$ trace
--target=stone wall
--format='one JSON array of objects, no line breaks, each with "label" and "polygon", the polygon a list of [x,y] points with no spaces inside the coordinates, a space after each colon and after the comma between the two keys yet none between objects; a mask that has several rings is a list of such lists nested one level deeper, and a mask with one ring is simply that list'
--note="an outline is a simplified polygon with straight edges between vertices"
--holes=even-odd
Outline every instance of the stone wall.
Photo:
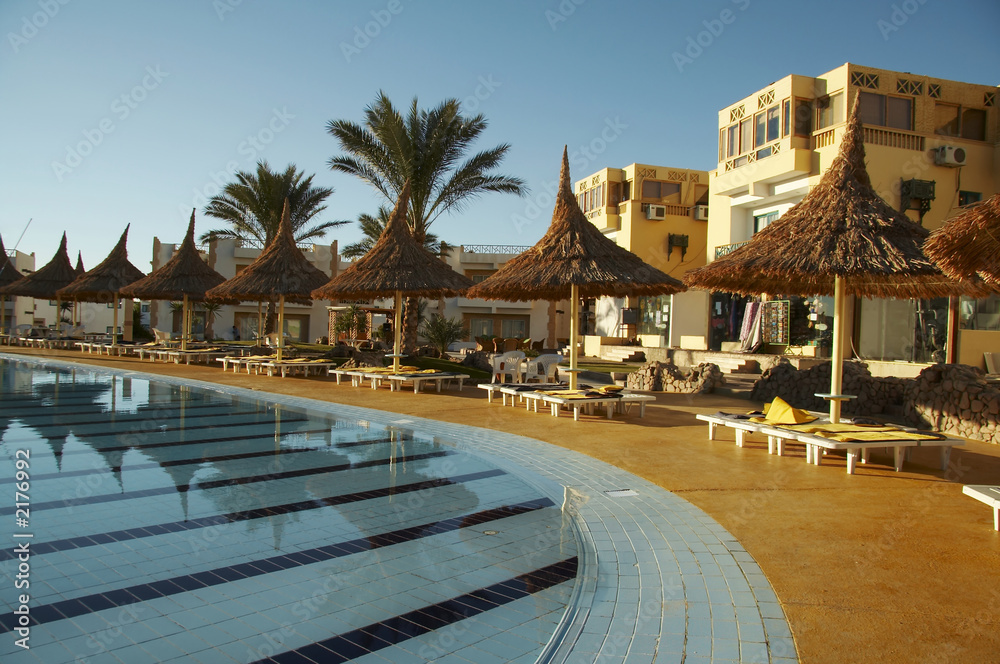
[{"label": "stone wall", "polygon": [[679,370],[674,364],[657,361],[652,361],[646,363],[633,372],[629,374],[626,380],[626,386],[632,389],[650,391],[662,391],[676,393],[710,393],[718,386],[725,383],[724,376],[717,365],[709,363],[702,363],[693,368],[686,374]]},{"label": "stone wall", "polygon": [[[843,393],[858,396],[853,400],[844,402],[842,412],[846,415],[881,415],[902,423],[987,442],[1000,443],[1000,391],[989,385],[980,369],[965,365],[933,365],[922,370],[917,378],[873,377],[864,362],[850,361],[844,364]],[[818,411],[828,411],[829,403],[814,394],[830,392],[831,367],[829,363],[800,371],[784,361],[764,372],[751,393],[750,400],[767,403],[777,395],[795,407]]]}]

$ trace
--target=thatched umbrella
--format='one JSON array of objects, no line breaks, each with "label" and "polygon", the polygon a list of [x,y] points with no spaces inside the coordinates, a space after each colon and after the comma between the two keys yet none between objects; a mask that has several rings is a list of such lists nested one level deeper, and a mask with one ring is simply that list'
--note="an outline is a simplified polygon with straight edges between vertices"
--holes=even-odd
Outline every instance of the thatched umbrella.
[{"label": "thatched umbrella", "polygon": [[57,291],[73,282],[76,277],[67,252],[67,241],[65,231],[58,249],[54,256],[45,266],[17,281],[0,288],[0,295],[22,296],[48,300],[56,300],[56,316],[58,321],[61,301]]},{"label": "thatched umbrella", "polygon": [[[7,286],[24,278],[22,274],[18,272],[16,268],[8,257],[1,238],[0,239],[0,287]],[[6,295],[0,295],[0,333],[2,333],[6,326],[5,317],[5,309]]]},{"label": "thatched umbrella", "polygon": [[393,370],[399,372],[402,337],[402,299],[404,295],[410,297],[448,295],[458,294],[473,285],[471,280],[455,271],[420,245],[413,237],[406,220],[411,184],[406,181],[396,205],[379,239],[369,251],[342,273],[311,293],[314,298],[336,300],[345,297],[356,299],[393,295],[395,316],[394,335]]},{"label": "thatched umbrella", "polygon": [[127,225],[117,244],[102,262],[57,292],[58,296],[72,298],[77,301],[110,302],[114,308],[114,315],[112,331],[112,346],[116,343],[117,337],[119,291],[124,287],[142,278],[144,274],[129,261],[127,255],[127,238],[130,225]]},{"label": "thatched umbrella", "polygon": [[570,387],[575,389],[577,382],[577,349],[576,345],[579,299],[607,295],[615,297],[672,294],[686,290],[683,283],[646,263],[637,256],[606,237],[584,215],[572,191],[567,152],[564,147],[559,186],[552,221],[546,234],[531,248],[504,264],[497,272],[475,286],[467,293],[467,297],[524,301],[537,299],[554,300],[570,298]]},{"label": "thatched umbrella", "polygon": [[209,266],[201,257],[194,243],[195,209],[192,211],[186,235],[178,251],[162,266],[147,276],[122,289],[122,293],[129,297],[154,300],[182,300],[182,350],[186,350],[189,331],[189,302],[206,300],[206,291],[223,283],[225,278]]},{"label": "thatched umbrella", "polygon": [[935,261],[945,274],[957,280],[968,281],[980,278],[994,290],[1000,290],[1000,193],[954,217],[932,233],[924,244],[924,250],[928,257]]},{"label": "thatched umbrella", "polygon": [[250,300],[269,300],[277,295],[279,300],[277,361],[282,360],[283,342],[284,305],[286,301],[304,304],[311,304],[310,293],[328,280],[328,276],[309,262],[297,246],[292,232],[289,201],[286,197],[277,235],[271,241],[251,264],[234,277],[208,291],[206,295],[211,298]]},{"label": "thatched umbrella", "polygon": [[858,103],[856,99],[837,156],[821,179],[801,201],[735,251],[685,275],[685,281],[691,286],[744,294],[834,295],[835,301],[830,402],[830,421],[839,421],[844,339],[843,324],[846,295],[874,298],[930,298],[955,294],[961,288],[942,274],[920,249],[928,231],[887,204],[874,190],[865,167],[865,152]]}]

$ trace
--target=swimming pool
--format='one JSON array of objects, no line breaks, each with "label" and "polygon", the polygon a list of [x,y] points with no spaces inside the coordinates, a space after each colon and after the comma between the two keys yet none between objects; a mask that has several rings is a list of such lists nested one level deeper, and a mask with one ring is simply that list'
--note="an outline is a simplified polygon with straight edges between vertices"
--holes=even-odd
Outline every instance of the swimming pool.
[{"label": "swimming pool", "polygon": [[10,498],[0,508],[9,544],[0,551],[3,576],[0,658],[5,662],[225,662],[392,661],[536,661],[562,623],[577,587],[580,558],[578,533],[562,509],[561,487],[531,481],[404,424],[367,420],[141,377],[4,360],[0,365],[3,399],[0,403],[0,483]]},{"label": "swimming pool", "polygon": [[[533,523],[513,535],[507,543],[499,543],[511,531],[491,524],[504,523],[501,519],[480,525],[482,538],[498,545],[498,554],[510,556],[512,546],[524,568],[506,568],[504,579],[519,578],[515,585],[523,595],[511,598],[511,585],[477,586],[508,595],[508,603],[478,602],[479,613],[464,614],[469,603],[484,599],[475,593],[451,594],[466,599],[457,605],[428,599],[420,606],[432,606],[432,616],[460,607],[450,625],[437,620],[423,627],[434,630],[409,636],[399,643],[358,656],[356,662],[496,662],[519,661],[619,664],[674,662],[688,664],[727,664],[759,662],[792,664],[798,661],[795,645],[781,605],[760,567],[740,543],[709,515],[677,495],[621,469],[561,447],[501,431],[357,407],[274,394],[262,399],[260,391],[89,365],[84,373],[77,364],[56,359],[33,357],[30,362],[62,371],[58,386],[54,378],[27,378],[33,373],[0,371],[0,392],[11,392],[0,404],[0,430],[3,436],[0,446],[0,462],[13,469],[14,460],[3,455],[16,455],[16,439],[7,437],[12,425],[22,405],[11,400],[34,390],[41,405],[53,406],[56,394],[64,395],[66,380],[81,382],[76,410],[88,410],[78,404],[99,404],[107,411],[115,410],[114,420],[135,429],[125,432],[120,448],[136,441],[128,435],[165,435],[182,417],[188,426],[183,440],[172,441],[206,445],[199,458],[193,446],[189,460],[199,459],[199,464],[171,464],[169,459],[155,461],[162,448],[116,449],[104,445],[96,455],[85,437],[78,439],[68,419],[88,414],[69,415],[72,400],[67,397],[47,433],[43,449],[54,459],[66,450],[91,449],[87,456],[101,473],[92,473],[95,468],[75,467],[84,475],[72,476],[65,460],[74,456],[62,454],[55,470],[63,475],[61,489],[70,493],[61,500],[74,500],[78,492],[83,498],[103,487],[107,494],[148,489],[168,492],[146,497],[171,506],[174,521],[193,520],[193,498],[204,501],[205,495],[191,489],[207,489],[234,496],[265,483],[271,474],[309,470],[307,466],[287,466],[288,460],[314,451],[290,451],[294,449],[328,445],[306,423],[293,421],[303,413],[318,416],[323,432],[329,430],[331,455],[345,455],[344,450],[336,450],[338,434],[357,426],[355,437],[382,432],[390,457],[398,476],[404,465],[429,464],[432,459],[411,460],[417,442],[428,445],[431,452],[461,452],[472,456],[472,472],[495,473],[492,477],[461,483],[467,488],[481,481],[493,481],[505,475],[528,487],[523,494],[517,492],[520,502],[528,503],[539,496],[553,506],[521,505],[539,508],[512,516],[523,521],[558,509],[559,522],[545,521],[544,529]],[[221,581],[192,593],[178,586],[156,586],[177,592],[170,596],[99,610],[99,599],[91,598],[86,606],[92,613],[43,624],[32,630],[32,638],[65,621],[87,632],[87,636],[74,636],[49,651],[33,648],[31,657],[19,652],[10,660],[0,648],[0,661],[57,661],[68,650],[81,661],[101,662],[138,661],[164,642],[170,646],[164,651],[156,651],[157,661],[164,661],[169,654],[179,661],[261,661],[264,654],[276,653],[270,661],[313,661],[307,654],[321,661],[337,661],[332,655],[323,659],[328,650],[302,650],[290,655],[282,655],[297,646],[289,640],[296,638],[344,646],[352,655],[363,652],[356,640],[373,636],[364,626],[384,624],[409,626],[411,614],[396,603],[395,587],[386,587],[385,576],[396,566],[418,575],[424,575],[405,566],[429,566],[424,560],[436,555],[443,559],[425,574],[434,579],[447,575],[451,566],[467,564],[450,549],[413,557],[402,552],[393,562],[392,554],[413,543],[403,542],[369,551],[347,554],[322,564],[309,563],[279,572],[298,581],[286,587],[271,582],[278,578],[267,563],[256,577]],[[237,402],[252,404],[260,410],[257,434],[270,441],[266,447],[268,460],[279,465],[262,466],[266,479],[255,483],[233,482],[239,475],[217,477],[212,470],[233,440],[208,440],[250,434],[224,425],[213,429],[209,422],[192,419],[199,411],[188,406],[225,404],[232,412]],[[264,559],[277,548],[287,549],[301,540],[289,541],[289,531],[301,538],[311,537],[295,518],[316,513],[305,510],[283,514],[246,513],[244,529],[260,551],[245,551],[223,536],[231,522],[203,523],[194,532],[205,533],[198,548],[230,547],[222,562],[255,556]],[[411,508],[417,510],[434,508],[428,499],[440,486],[421,485],[403,496],[394,492],[389,519]],[[129,472],[128,463],[155,464],[172,477],[153,487],[135,483],[140,476]],[[186,648],[206,641],[211,634],[230,639],[223,648],[203,649],[185,658],[168,649],[175,646],[162,636],[164,631]],[[171,390],[182,396],[176,412],[139,407],[145,389],[156,398]],[[11,606],[17,567],[14,560],[0,560],[0,598]],[[248,609],[236,606],[233,601],[253,609],[252,613],[265,614],[274,606],[283,606],[299,620],[297,628],[254,615],[232,616]],[[351,611],[372,617],[362,628],[352,627],[349,632],[332,633],[340,611]],[[356,563],[375,553],[385,562],[358,573],[358,586],[340,586],[341,573],[354,573]],[[348,517],[337,517],[352,506],[336,505],[335,522],[371,542],[382,543]],[[178,603],[182,610],[175,614],[181,622],[146,611],[149,601]],[[361,602],[324,612],[322,608],[343,594],[371,590]],[[349,459],[361,464],[381,461],[343,443]],[[457,530],[429,535],[433,538],[458,536],[464,548],[470,530],[452,522]],[[228,638],[203,629],[235,616],[239,622],[229,624]],[[214,401],[197,404],[191,400],[200,385]],[[387,605],[397,610],[389,619],[371,614]],[[125,632],[132,623],[140,623],[154,632],[154,637],[142,630]],[[0,357],[24,363],[26,356],[16,353],[0,353]],[[177,556],[191,556],[192,541],[183,539],[188,548],[173,552]],[[100,503],[89,505],[72,503],[73,508],[86,511],[102,507]],[[99,395],[88,395],[86,382],[98,384]],[[236,651],[229,643],[250,644],[252,651]],[[146,425],[128,424],[128,418],[141,414]],[[301,494],[312,488],[292,490],[297,502],[302,503]],[[444,480],[453,480],[458,469],[449,467]],[[90,575],[85,558],[75,569]],[[0,530],[5,536],[18,530],[13,524]],[[546,574],[533,576],[523,570],[546,569]],[[434,464],[448,463],[453,455],[433,459]],[[141,554],[136,542],[124,541],[124,545]],[[230,482],[228,489],[207,483],[215,481]],[[480,578],[471,570],[460,582]],[[237,596],[247,584],[253,584],[254,591]],[[371,443],[359,439],[345,441],[371,447]],[[335,399],[338,387],[331,385],[328,396]],[[329,575],[315,575],[314,569],[330,570]],[[207,602],[200,606],[191,606],[192,598]],[[16,633],[5,633],[0,638],[16,639]],[[349,477],[351,470],[341,471],[340,478]],[[110,500],[103,506],[127,504]],[[326,522],[311,521],[309,525],[324,526]],[[520,537],[533,535],[535,539],[516,541]],[[270,455],[277,443],[280,454]],[[409,502],[405,506],[398,500],[404,496]],[[55,551],[44,556],[67,555]],[[201,567],[186,575],[199,575]],[[522,610],[528,603],[533,605],[531,611]],[[400,483],[387,485],[396,491]],[[627,439],[612,444],[628,445]],[[134,565],[149,560],[142,556]],[[152,378],[152,387],[142,388]],[[519,658],[509,653],[524,652]],[[156,537],[170,533],[154,532]],[[313,574],[303,581],[299,576]],[[339,493],[352,494],[347,488]],[[100,541],[95,546],[108,546]]]}]

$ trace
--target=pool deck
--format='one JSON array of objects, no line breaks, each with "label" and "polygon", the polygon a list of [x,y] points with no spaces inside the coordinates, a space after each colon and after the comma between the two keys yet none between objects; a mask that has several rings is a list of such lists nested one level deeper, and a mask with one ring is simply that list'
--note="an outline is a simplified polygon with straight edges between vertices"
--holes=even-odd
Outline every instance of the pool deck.
[{"label": "pool deck", "polygon": [[844,458],[833,456],[818,467],[804,463],[804,451],[795,447],[782,457],[768,455],[766,439],[751,435],[743,449],[734,446],[732,432],[721,431],[716,441],[707,441],[707,426],[694,415],[719,411],[740,412],[760,404],[719,396],[660,394],[647,406],[645,418],[557,417],[489,403],[480,389],[423,393],[360,390],[323,378],[275,378],[221,372],[219,367],[153,364],[126,357],[93,357],[70,351],[11,348],[12,353],[185,378],[480,427],[528,437],[598,459],[674,493],[709,514],[745,548],[770,582],[790,627],[800,662],[912,662],[995,661],[1000,648],[1000,537],[983,505],[961,494],[963,484],[1000,484],[1000,446],[970,441],[953,452],[948,470],[939,471],[937,449],[920,449],[899,474],[891,468],[891,458],[874,453],[871,465],[860,467],[856,475],[844,473]]}]

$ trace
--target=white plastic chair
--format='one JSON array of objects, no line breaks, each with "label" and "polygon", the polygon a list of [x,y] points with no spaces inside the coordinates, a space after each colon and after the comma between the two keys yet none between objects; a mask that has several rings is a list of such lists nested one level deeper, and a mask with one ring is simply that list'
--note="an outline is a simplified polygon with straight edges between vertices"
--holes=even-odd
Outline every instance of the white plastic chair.
[{"label": "white plastic chair", "polygon": [[563,358],[557,354],[543,354],[525,363],[522,380],[520,381],[525,383],[535,381],[543,383],[555,382],[555,378],[557,371],[557,367]]},{"label": "white plastic chair", "polygon": [[505,377],[510,375],[510,382],[520,382],[521,369],[521,365],[525,358],[525,353],[521,351],[513,351],[505,353],[494,355],[492,362],[493,364],[492,370],[493,376],[492,382],[506,382]]}]

